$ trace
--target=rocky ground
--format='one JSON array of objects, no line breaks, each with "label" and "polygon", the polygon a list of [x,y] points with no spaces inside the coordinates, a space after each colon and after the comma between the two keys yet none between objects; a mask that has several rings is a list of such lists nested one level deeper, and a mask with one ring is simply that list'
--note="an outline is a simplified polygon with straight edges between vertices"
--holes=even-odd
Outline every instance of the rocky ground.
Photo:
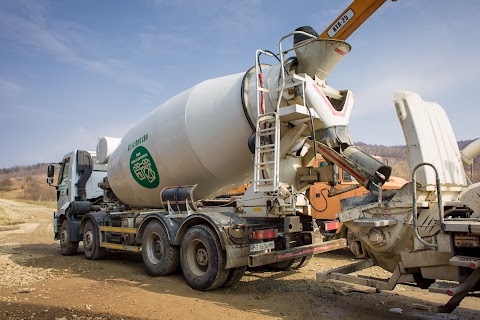
[{"label": "rocky ground", "polygon": [[[314,275],[318,272],[349,263],[353,260],[346,251],[325,254],[314,257],[309,265],[300,270],[284,272],[269,272],[262,270],[250,270],[237,286],[210,292],[201,292],[191,289],[180,274],[167,277],[151,277],[146,274],[140,256],[131,254],[113,253],[101,261],[85,260],[80,248],[78,255],[67,257],[60,255],[58,243],[53,240],[52,223],[52,209],[26,204],[0,198],[0,319],[59,319],[63,320],[80,319],[278,319],[354,319],[358,320],[379,319],[480,319],[480,297],[467,297],[452,314],[437,314],[415,308],[415,303],[430,306],[444,304],[449,297],[402,285],[391,292],[376,293],[373,289],[354,286],[338,282],[317,282]],[[373,268],[368,274],[388,278],[388,272]]]}]

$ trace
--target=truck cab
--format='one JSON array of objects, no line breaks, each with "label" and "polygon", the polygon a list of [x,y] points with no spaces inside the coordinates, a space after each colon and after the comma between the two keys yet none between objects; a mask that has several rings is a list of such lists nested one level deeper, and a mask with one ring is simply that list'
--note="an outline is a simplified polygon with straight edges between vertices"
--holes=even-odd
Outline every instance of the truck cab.
[{"label": "truck cab", "polygon": [[101,164],[96,161],[96,153],[92,151],[75,150],[66,154],[58,165],[50,164],[48,170],[48,181],[51,186],[55,172],[55,166],[59,166],[56,188],[57,198],[57,210],[54,214],[54,232],[56,240],[62,240],[62,225],[71,229],[70,236],[78,234],[77,223],[72,219],[74,215],[78,215],[83,211],[89,210],[92,205],[98,204],[102,201],[103,195],[103,191],[98,185],[106,175],[107,168],[106,164]]}]

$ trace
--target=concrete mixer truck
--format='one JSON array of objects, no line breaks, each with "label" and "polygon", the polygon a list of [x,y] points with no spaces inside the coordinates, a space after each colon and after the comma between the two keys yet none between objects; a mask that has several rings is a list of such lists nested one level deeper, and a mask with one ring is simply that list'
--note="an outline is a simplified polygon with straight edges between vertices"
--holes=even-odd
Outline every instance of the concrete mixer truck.
[{"label": "concrete mixer truck", "polygon": [[[100,137],[96,152],[77,150],[68,153],[61,162],[57,186],[58,210],[55,214],[55,238],[60,240],[61,252],[65,255],[75,254],[81,241],[87,259],[100,259],[108,249],[141,252],[145,266],[151,275],[168,275],[181,268],[189,285],[198,290],[209,290],[235,283],[242,277],[246,268],[265,265],[285,269],[305,265],[313,254],[346,247],[345,239],[324,240],[311,214],[309,202],[305,192],[314,182],[327,181],[334,187],[336,181],[333,162],[354,176],[359,185],[374,191],[388,179],[392,169],[352,145],[347,128],[354,101],[352,91],[333,89],[324,81],[333,68],[350,50],[350,45],[341,40],[323,39],[310,27],[303,27],[279,40],[279,54],[257,49],[254,67],[246,72],[205,81],[173,97],[130,128],[123,138]],[[202,200],[211,198],[248,182],[250,186],[243,196],[221,206],[205,205]],[[317,167],[312,166],[319,151],[331,165]],[[48,169],[48,182],[53,183],[54,165]],[[293,39],[293,45],[285,49],[285,42]],[[267,59],[274,61],[272,65],[265,63]]]}]

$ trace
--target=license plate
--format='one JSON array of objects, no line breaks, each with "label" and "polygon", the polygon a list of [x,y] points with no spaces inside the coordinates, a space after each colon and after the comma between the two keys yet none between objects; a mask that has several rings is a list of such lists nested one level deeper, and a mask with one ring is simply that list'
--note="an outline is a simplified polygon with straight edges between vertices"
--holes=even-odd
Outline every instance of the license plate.
[{"label": "license plate", "polygon": [[270,249],[274,249],[274,241],[266,241],[268,242],[264,242],[258,243],[250,244],[250,252],[263,251]]}]

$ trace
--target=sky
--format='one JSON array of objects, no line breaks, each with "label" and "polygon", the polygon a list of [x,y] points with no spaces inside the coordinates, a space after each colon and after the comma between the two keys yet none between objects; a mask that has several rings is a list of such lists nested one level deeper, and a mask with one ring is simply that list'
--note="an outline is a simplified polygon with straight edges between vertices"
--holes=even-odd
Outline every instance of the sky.
[{"label": "sky", "polygon": [[[181,0],[95,1],[0,0],[0,168],[49,162],[59,162],[64,154],[74,149],[95,150],[98,136],[122,137],[134,123],[173,96],[207,79],[247,71],[254,63],[256,49],[266,49],[277,52],[279,39],[299,26],[310,25],[320,34],[352,1],[305,0],[287,1],[281,0],[191,1]],[[355,96],[355,104],[350,120],[349,132],[353,141],[386,145],[404,145],[404,138],[392,102],[393,91],[398,89],[419,93],[424,100],[437,102],[447,111],[458,141],[480,137],[478,126],[480,111],[478,103],[480,28],[480,0],[399,0],[395,2],[388,1],[348,39],[352,49],[329,75],[328,82],[335,89],[351,89]]]}]

